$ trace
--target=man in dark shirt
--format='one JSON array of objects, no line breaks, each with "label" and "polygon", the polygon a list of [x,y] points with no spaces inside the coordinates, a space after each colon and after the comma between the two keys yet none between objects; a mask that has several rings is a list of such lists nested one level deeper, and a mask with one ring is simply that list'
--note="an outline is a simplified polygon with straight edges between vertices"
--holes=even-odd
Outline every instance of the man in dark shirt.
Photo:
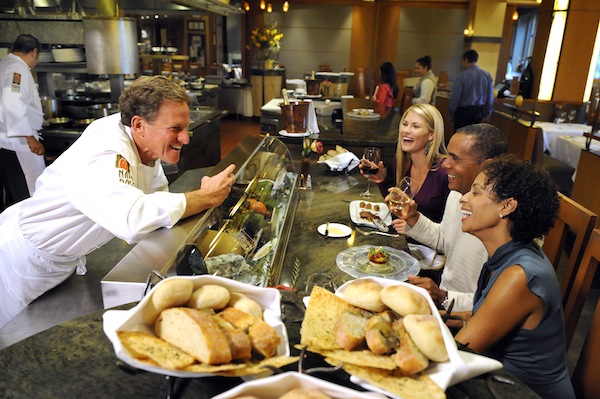
[{"label": "man in dark shirt", "polygon": [[453,81],[449,104],[449,113],[454,123],[454,132],[467,125],[483,122],[487,122],[493,110],[493,103],[494,99],[493,88],[493,80],[490,74],[477,66],[478,54],[475,50],[468,50],[463,55],[463,67],[465,68]]}]

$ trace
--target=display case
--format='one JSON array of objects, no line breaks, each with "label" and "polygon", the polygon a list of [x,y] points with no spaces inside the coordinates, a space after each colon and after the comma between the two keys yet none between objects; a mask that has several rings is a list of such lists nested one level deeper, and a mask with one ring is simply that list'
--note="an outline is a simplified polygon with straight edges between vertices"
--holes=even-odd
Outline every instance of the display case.
[{"label": "display case", "polygon": [[[237,148],[207,175],[221,170],[230,163],[238,165],[236,180],[228,197],[221,205],[196,216],[180,221],[173,229],[161,229],[151,233],[133,248],[101,281],[104,308],[140,300],[147,288],[162,278],[176,275],[209,274],[221,276],[258,286],[276,285],[281,275],[281,270],[297,202],[297,194],[295,190],[297,175],[287,148],[280,140],[268,136],[262,139],[254,138],[242,143],[258,144],[251,149]],[[193,175],[192,180],[200,181],[201,169],[185,172]],[[191,178],[184,175],[183,180]]]}]

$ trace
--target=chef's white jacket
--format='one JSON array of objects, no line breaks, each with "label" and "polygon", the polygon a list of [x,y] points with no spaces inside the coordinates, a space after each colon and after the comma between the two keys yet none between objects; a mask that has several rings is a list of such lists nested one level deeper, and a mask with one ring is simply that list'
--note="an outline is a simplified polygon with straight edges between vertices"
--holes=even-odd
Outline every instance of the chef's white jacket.
[{"label": "chef's white jacket", "polygon": [[76,142],[52,163],[38,179],[36,191],[33,196],[7,209],[0,217],[0,259],[8,259],[0,264],[0,315],[0,327],[2,323],[2,312],[11,317],[44,292],[63,281],[77,268],[84,268],[86,255],[116,236],[130,243],[136,242],[146,234],[162,227],[172,227],[184,214],[186,202],[184,193],[169,193],[167,180],[159,161],[150,167],[142,163],[129,128],[120,123],[120,113],[94,121]]},{"label": "chef's white jacket", "polygon": [[[29,67],[21,58],[10,53],[0,61],[0,87],[2,91],[0,99],[0,148],[16,151],[20,149],[29,151],[27,140],[23,137],[14,136],[33,136],[39,140],[38,131],[42,128],[43,114],[38,90]],[[20,75],[18,84],[13,84],[16,74]]]}]

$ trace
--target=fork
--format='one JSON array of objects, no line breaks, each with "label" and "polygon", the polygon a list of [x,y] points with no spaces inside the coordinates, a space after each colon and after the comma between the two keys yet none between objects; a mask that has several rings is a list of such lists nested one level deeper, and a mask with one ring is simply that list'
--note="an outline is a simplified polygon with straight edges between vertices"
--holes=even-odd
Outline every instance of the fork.
[{"label": "fork", "polygon": [[355,228],[355,231],[363,235],[367,236],[375,234],[375,235],[379,235],[391,237],[398,237],[401,235],[397,234],[387,233],[379,231],[373,230],[375,231],[365,231],[361,230],[357,225]]}]

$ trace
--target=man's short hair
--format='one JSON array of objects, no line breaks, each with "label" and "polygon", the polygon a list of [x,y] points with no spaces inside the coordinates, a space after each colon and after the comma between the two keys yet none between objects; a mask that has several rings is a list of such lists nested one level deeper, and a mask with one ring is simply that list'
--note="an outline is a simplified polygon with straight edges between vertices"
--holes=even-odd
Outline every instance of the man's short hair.
[{"label": "man's short hair", "polygon": [[462,127],[456,132],[471,136],[474,138],[474,142],[471,148],[471,152],[476,158],[479,163],[483,163],[485,160],[509,153],[507,138],[500,130],[491,124],[483,123],[479,123]]},{"label": "man's short hair", "polygon": [[40,51],[41,47],[40,42],[33,36],[29,34],[20,34],[14,42],[11,50],[13,53],[15,52],[27,54],[31,52],[36,49]]},{"label": "man's short hair", "polygon": [[463,55],[463,60],[465,60],[470,63],[474,63],[478,61],[478,52],[472,49],[471,50],[467,50]]},{"label": "man's short hair", "polygon": [[140,116],[150,122],[154,121],[158,114],[160,107],[167,102],[171,101],[178,102],[185,102],[189,104],[190,99],[185,90],[179,84],[160,75],[144,76],[138,78],[128,87],[123,92],[119,98],[119,107],[121,114],[121,122],[127,126],[131,126],[131,119],[136,115]]}]

